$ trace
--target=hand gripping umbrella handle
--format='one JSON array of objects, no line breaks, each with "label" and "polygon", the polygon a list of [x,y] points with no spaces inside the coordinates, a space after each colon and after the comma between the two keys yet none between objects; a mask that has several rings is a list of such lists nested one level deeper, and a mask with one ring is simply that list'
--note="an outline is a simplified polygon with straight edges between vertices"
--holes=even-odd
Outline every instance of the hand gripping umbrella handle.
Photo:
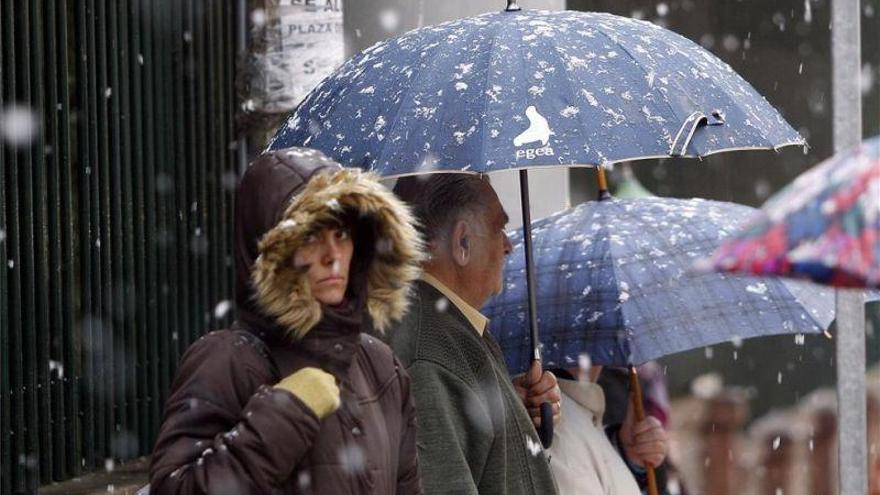
[{"label": "hand gripping umbrella handle", "polygon": [[554,433],[553,412],[552,404],[549,402],[544,402],[540,404],[541,424],[538,430],[538,434],[543,447],[546,449],[550,447],[552,443]]},{"label": "hand gripping umbrella handle", "polygon": [[[638,374],[635,367],[631,365],[630,370],[630,378],[632,394],[632,402],[635,409],[636,419],[640,421],[644,420],[646,416],[642,399],[642,392],[640,383],[638,378]],[[653,466],[646,463],[645,466],[648,486],[647,487],[649,495],[658,495],[658,490],[655,470]]]}]

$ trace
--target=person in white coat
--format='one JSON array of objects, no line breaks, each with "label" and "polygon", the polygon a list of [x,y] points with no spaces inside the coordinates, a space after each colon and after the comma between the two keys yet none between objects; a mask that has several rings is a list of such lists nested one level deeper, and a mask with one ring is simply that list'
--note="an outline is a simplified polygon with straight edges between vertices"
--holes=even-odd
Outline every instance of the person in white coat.
[{"label": "person in white coat", "polygon": [[641,421],[636,420],[631,407],[624,422],[619,429],[611,429],[610,439],[601,422],[605,408],[605,399],[603,389],[595,383],[601,371],[601,366],[588,366],[555,371],[562,394],[561,411],[562,420],[555,428],[553,443],[549,450],[551,468],[557,481],[560,494],[620,495],[639,495],[641,492],[634,473],[644,474],[644,465],[660,466],[663,462],[667,452],[667,436],[659,420],[650,416]]}]

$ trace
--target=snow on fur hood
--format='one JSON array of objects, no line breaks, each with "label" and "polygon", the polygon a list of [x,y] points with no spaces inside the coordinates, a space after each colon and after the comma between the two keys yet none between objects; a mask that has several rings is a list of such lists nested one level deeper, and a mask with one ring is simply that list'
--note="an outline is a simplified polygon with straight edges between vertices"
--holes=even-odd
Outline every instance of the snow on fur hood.
[{"label": "snow on fur hood", "polygon": [[394,321],[400,319],[407,310],[410,284],[419,277],[423,246],[408,207],[378,181],[374,175],[357,169],[327,168],[312,176],[301,190],[296,192],[278,223],[263,236],[258,245],[259,255],[251,272],[257,302],[266,314],[274,318],[284,329],[289,338],[300,339],[322,319],[321,304],[313,297],[303,270],[294,267],[292,259],[296,250],[305,244],[307,237],[322,225],[326,225],[344,213],[353,213],[358,222],[373,221],[375,243],[370,264],[366,269],[366,306],[375,329],[382,332]]}]

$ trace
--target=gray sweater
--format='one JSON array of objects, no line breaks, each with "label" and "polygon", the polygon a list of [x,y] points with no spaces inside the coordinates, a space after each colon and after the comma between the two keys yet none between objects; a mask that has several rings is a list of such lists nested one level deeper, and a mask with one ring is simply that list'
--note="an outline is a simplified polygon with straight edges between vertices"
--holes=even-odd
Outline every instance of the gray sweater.
[{"label": "gray sweater", "polygon": [[387,333],[390,345],[410,374],[418,421],[417,440],[422,483],[425,493],[488,494],[555,494],[556,489],[547,458],[525,409],[512,385],[498,345],[488,331],[480,337],[454,304],[436,304],[443,294],[423,280],[414,284],[413,299],[408,315]]}]

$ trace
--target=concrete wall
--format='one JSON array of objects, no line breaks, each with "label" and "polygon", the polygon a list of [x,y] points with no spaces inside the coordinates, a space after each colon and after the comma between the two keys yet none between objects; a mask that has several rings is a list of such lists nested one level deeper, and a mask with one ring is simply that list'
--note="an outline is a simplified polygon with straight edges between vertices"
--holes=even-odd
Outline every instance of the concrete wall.
[{"label": "concrete wall", "polygon": [[[415,28],[505,8],[507,4],[506,0],[448,0],[441,2],[422,0],[344,0],[343,5],[346,55],[350,56],[386,38],[397,36]],[[531,203],[532,218],[539,218],[567,207],[569,202],[569,175],[564,169],[530,172],[531,197],[540,199]],[[492,174],[491,179],[511,219],[510,228],[521,226],[521,214],[518,172],[500,172]],[[554,10],[565,9],[565,0],[519,0],[520,7]]]}]

